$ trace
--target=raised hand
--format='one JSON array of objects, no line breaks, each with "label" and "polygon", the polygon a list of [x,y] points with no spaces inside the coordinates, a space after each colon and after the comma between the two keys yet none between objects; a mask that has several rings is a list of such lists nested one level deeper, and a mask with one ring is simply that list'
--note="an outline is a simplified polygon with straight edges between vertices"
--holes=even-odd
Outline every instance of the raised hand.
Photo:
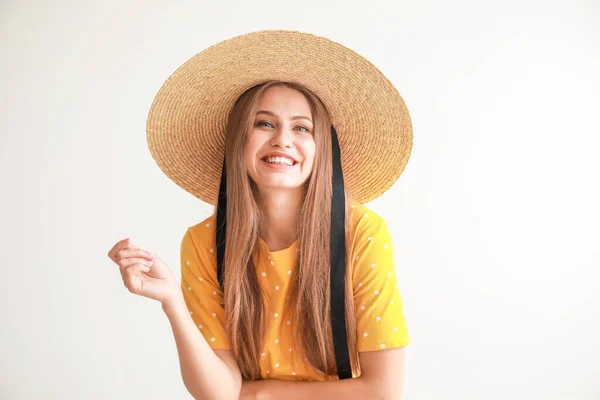
[{"label": "raised hand", "polygon": [[132,293],[159,301],[164,304],[181,295],[180,286],[173,273],[163,260],[155,254],[151,253],[131,244],[129,237],[116,243],[108,252],[108,257],[118,265],[125,287]]}]

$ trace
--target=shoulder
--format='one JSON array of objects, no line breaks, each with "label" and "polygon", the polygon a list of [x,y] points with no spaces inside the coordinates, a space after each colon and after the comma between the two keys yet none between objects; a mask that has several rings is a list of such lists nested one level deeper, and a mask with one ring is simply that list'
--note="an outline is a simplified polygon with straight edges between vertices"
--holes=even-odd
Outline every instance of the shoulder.
[{"label": "shoulder", "polygon": [[380,295],[382,284],[395,274],[393,241],[385,219],[380,215],[364,205],[354,202],[349,218],[351,232],[349,233],[350,259],[352,270],[355,297],[369,296],[373,293]]},{"label": "shoulder", "polygon": [[181,250],[180,254],[182,271],[182,275],[188,281],[201,278],[216,285],[216,238],[214,234],[215,231],[213,215],[187,228],[181,240]]},{"label": "shoulder", "polygon": [[187,228],[182,239],[182,249],[184,245],[193,245],[199,252],[203,249],[214,248],[216,242],[215,227],[216,220],[215,215],[210,215],[210,216],[199,222]]},{"label": "shoulder", "polygon": [[361,241],[381,231],[387,231],[387,223],[383,217],[368,207],[353,200],[350,202],[349,219],[348,228],[355,241]]}]

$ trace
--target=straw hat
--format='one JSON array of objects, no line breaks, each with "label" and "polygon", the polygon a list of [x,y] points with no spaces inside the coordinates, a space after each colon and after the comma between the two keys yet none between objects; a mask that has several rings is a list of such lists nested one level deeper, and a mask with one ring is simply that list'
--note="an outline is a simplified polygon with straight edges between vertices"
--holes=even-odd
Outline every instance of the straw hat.
[{"label": "straw hat", "polygon": [[216,206],[223,166],[226,125],[230,111],[238,97],[249,88],[268,80],[284,80],[302,84],[315,93],[326,106],[338,136],[345,187],[357,202],[364,203],[371,201],[389,189],[402,173],[408,161],[412,146],[412,126],[408,110],[399,92],[377,67],[351,49],[329,39],[304,32],[281,30],[264,30],[241,35],[217,43],[202,51],[183,64],[168,78],[155,97],[147,118],[147,140],[151,154],[164,173],[179,186],[201,200]]}]

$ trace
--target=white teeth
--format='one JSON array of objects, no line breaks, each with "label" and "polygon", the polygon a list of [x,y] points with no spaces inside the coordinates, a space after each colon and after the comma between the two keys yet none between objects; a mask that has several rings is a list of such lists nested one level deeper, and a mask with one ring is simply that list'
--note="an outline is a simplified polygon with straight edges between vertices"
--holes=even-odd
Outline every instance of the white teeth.
[{"label": "white teeth", "polygon": [[282,157],[276,156],[278,157],[266,157],[264,160],[268,163],[282,164],[285,165],[292,166],[294,165],[294,161],[288,158]]}]

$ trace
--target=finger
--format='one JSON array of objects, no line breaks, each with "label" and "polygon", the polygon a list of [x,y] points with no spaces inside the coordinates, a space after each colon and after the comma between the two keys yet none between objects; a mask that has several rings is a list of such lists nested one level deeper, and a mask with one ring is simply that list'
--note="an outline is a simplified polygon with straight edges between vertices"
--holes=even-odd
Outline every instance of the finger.
[{"label": "finger", "polygon": [[137,264],[144,265],[147,267],[151,267],[153,263],[153,261],[140,258],[125,258],[120,260],[118,264],[121,269],[124,270],[133,266]]},{"label": "finger", "polygon": [[143,271],[143,272],[147,272],[152,268],[143,263],[135,263],[125,269],[125,274],[127,275],[138,274]]},{"label": "finger", "polygon": [[123,280],[126,287],[129,291],[135,294],[140,294],[141,283],[140,279],[141,272],[147,272],[148,267],[142,264],[135,264],[127,269],[126,273],[123,276]]},{"label": "finger", "polygon": [[126,248],[118,250],[117,254],[117,258],[119,261],[126,258],[133,258],[131,257],[147,259],[152,260],[155,256],[151,253],[139,248]]},{"label": "finger", "polygon": [[117,261],[117,254],[119,250],[128,246],[130,241],[130,238],[126,238],[118,242],[110,249],[108,253],[108,257],[115,262]]}]

